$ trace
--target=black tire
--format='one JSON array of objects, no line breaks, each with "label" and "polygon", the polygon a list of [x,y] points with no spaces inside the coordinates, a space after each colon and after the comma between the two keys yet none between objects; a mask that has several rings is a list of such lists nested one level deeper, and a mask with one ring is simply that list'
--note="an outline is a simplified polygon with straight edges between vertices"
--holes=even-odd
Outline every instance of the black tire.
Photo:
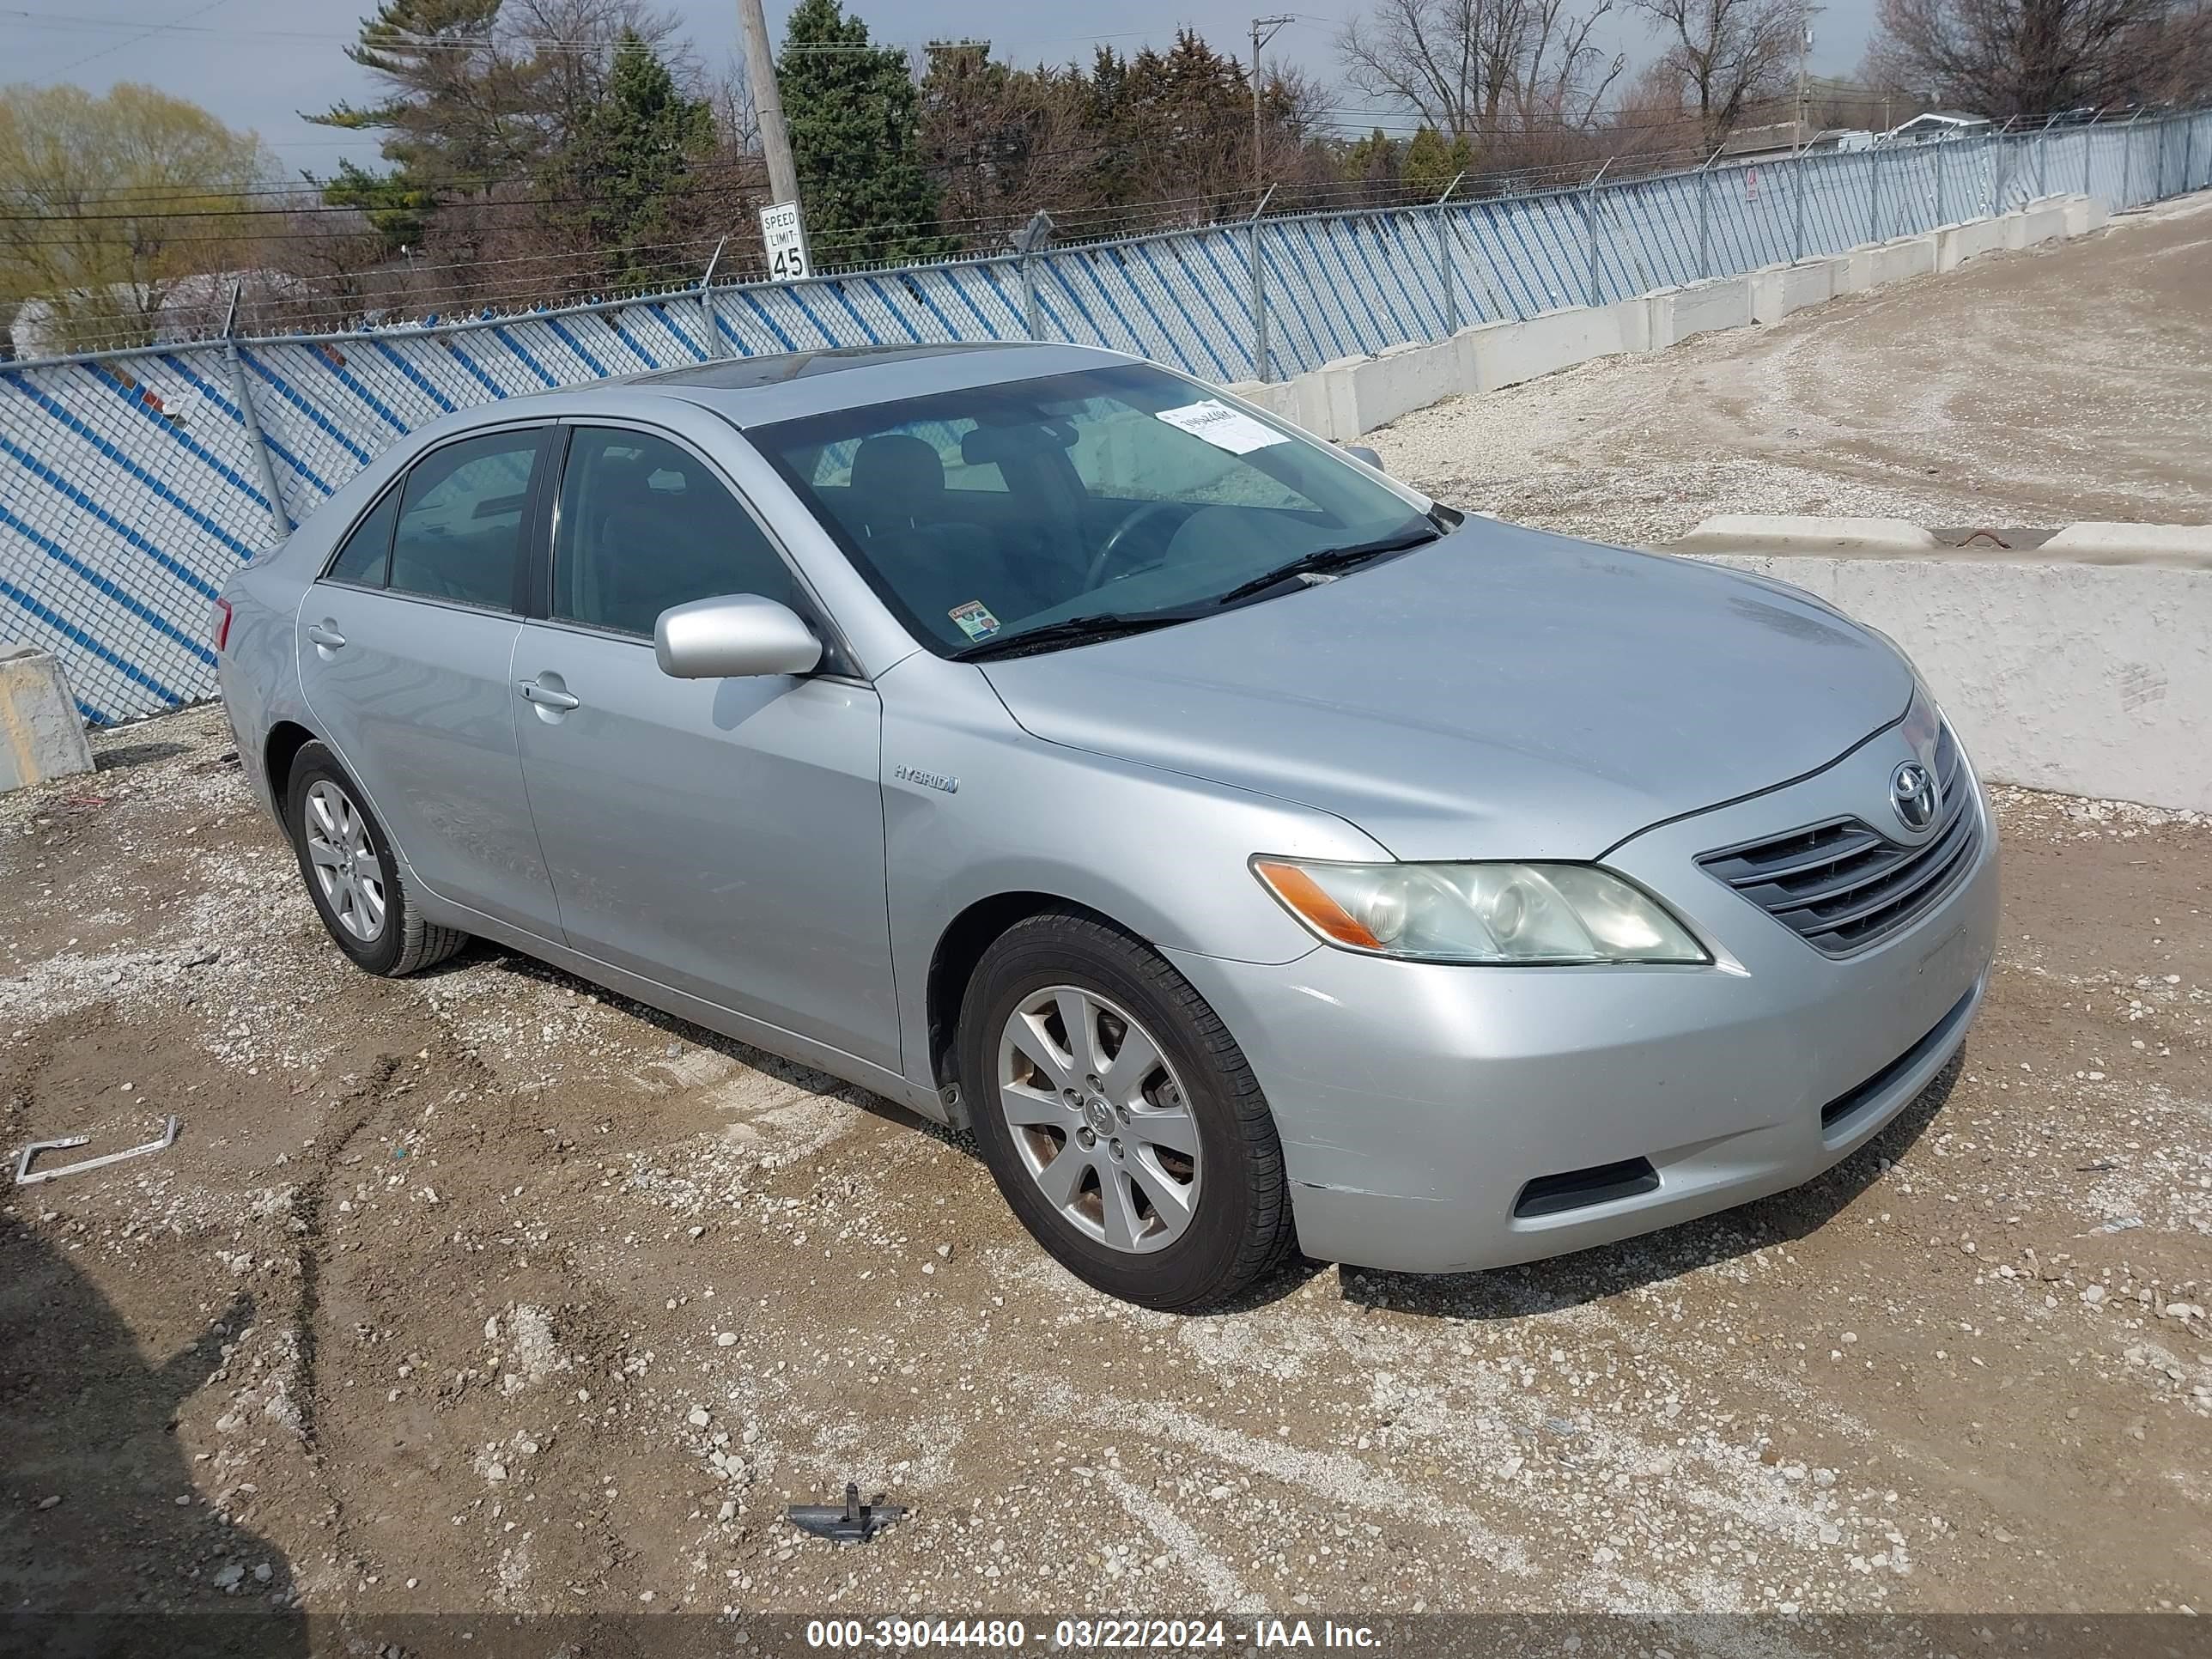
[{"label": "black tire", "polygon": [[[975,971],[963,1005],[957,1048],[962,1087],[976,1139],[1004,1197],[1027,1230],[1063,1265],[1090,1285],[1125,1300],[1163,1310],[1194,1311],[1221,1304],[1283,1267],[1297,1249],[1280,1143],[1264,1095],[1235,1039],[1199,993],[1157,952],[1102,921],[1074,914],[1046,914],[1018,922],[988,947]],[[1000,1033],[1024,1001],[1056,985],[1077,987],[1120,1007],[1147,1031],[1180,1084],[1195,1127],[1200,1159],[1196,1202],[1182,1235],[1145,1255],[1116,1249],[1080,1229],[1044,1194],[1018,1148],[998,1091]]]},{"label": "black tire", "polygon": [[[469,941],[466,933],[425,921],[407,890],[399,863],[383,830],[359,788],[325,745],[313,740],[297,750],[286,789],[285,824],[292,840],[305,887],[334,944],[358,966],[378,975],[397,977],[413,973],[451,957]],[[309,797],[318,782],[337,787],[358,814],[376,863],[385,908],[380,929],[372,939],[361,938],[343,922],[319,879],[309,847]]]}]

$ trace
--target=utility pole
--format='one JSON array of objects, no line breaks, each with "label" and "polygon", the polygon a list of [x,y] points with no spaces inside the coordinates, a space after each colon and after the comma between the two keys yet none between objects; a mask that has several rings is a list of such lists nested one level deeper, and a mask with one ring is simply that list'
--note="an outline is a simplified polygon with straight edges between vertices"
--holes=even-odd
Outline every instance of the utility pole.
[{"label": "utility pole", "polygon": [[1296,20],[1288,15],[1251,19],[1254,185],[1256,191],[1263,187],[1262,131],[1261,52],[1281,29]]},{"label": "utility pole", "polygon": [[737,0],[744,44],[749,82],[759,124],[773,202],[796,205],[799,203],[799,185],[782,111],[775,65],[762,0]]},{"label": "utility pole", "polygon": [[1803,149],[1808,111],[1808,58],[1814,41],[1813,18],[1825,9],[1815,4],[1803,7],[1798,20],[1799,35],[1796,99],[1793,127],[1793,155]]}]

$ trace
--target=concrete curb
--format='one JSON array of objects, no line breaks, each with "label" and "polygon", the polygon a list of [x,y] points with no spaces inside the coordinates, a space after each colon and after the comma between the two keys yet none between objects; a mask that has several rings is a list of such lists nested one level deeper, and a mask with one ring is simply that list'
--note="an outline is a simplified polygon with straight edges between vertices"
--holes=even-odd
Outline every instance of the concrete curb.
[{"label": "concrete curb", "polygon": [[2086,521],[2065,526],[2044,544],[2044,553],[2086,562],[2170,563],[2187,568],[2212,568],[2212,525],[2148,525]]},{"label": "concrete curb", "polygon": [[1469,325],[1443,341],[1401,343],[1375,355],[1343,357],[1282,382],[1237,382],[1229,392],[1325,439],[1346,441],[1451,396],[1473,395],[1527,381],[1603,356],[1663,349],[1698,333],[1766,323],[1844,295],[1939,271],[1998,249],[2016,249],[2100,229],[2110,215],[2100,202],[2089,197],[2056,197],[2015,211],[1854,248],[1838,255],[1766,267],[1744,275],[1660,289],[1605,306],[1560,307],[1520,319]]},{"label": "concrete curb", "polygon": [[1937,550],[1937,542],[1928,530],[1907,521],[1889,519],[1742,514],[1722,514],[1703,520],[1669,550],[1682,552],[1830,553],[1842,551],[1928,556]]},{"label": "concrete curb", "polygon": [[2054,562],[2146,566],[2212,571],[2212,525],[2148,525],[2085,521],[2063,527],[2038,546],[2015,549],[1942,547],[1925,528],[1901,520],[1813,516],[1722,514],[1702,521],[1666,550],[1686,553],[1786,556],[1844,553],[1858,557],[1940,557],[1947,562],[2036,565]]}]

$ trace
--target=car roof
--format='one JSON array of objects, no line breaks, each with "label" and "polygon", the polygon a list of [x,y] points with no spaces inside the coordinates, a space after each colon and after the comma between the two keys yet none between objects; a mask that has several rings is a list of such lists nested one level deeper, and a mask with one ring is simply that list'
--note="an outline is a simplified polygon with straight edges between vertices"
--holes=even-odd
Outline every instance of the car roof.
[{"label": "car roof", "polygon": [[376,488],[430,448],[453,438],[521,420],[580,420],[619,416],[643,416],[671,399],[704,408],[738,428],[975,386],[1005,383],[1144,361],[1128,355],[1092,347],[1044,342],[926,343],[759,355],[559,386],[451,411],[411,431],[356,475]]},{"label": "car roof", "polygon": [[[628,377],[621,383],[628,390],[672,396],[708,407],[742,428],[840,409],[854,408],[976,386],[1024,380],[1135,360],[1121,354],[1090,347],[1048,343],[954,343],[823,349],[732,358]],[[566,389],[589,396],[590,386]]]}]

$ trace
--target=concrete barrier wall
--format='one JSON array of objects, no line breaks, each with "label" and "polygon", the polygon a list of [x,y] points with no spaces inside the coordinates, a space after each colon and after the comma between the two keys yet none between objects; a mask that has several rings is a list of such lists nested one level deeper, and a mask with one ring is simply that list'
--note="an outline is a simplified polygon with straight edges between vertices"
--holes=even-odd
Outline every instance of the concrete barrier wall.
[{"label": "concrete barrier wall", "polygon": [[1522,319],[1471,325],[1446,341],[1398,344],[1371,356],[1347,356],[1284,382],[1237,382],[1231,392],[1324,438],[1344,441],[1450,396],[1476,394],[1532,380],[1601,356],[1664,349],[1700,332],[1769,322],[1833,297],[1946,270],[1992,251],[2085,234],[2101,227],[2109,215],[2094,198],[2051,198],[2014,212],[1858,247],[1835,257],[1771,266],[1747,275],[1668,289],[1598,307],[1557,307]]},{"label": "concrete barrier wall", "polygon": [[1751,276],[1741,276],[1658,290],[1644,297],[1649,318],[1648,349],[1662,349],[1701,332],[1747,326],[1753,321]]},{"label": "concrete barrier wall", "polygon": [[2068,205],[2061,201],[2033,205],[2017,214],[2007,216],[2008,220],[2018,220],[2021,227],[2024,244],[2032,246],[2047,240],[2061,239],[2073,234],[2069,228]]},{"label": "concrete barrier wall", "polygon": [[82,722],[61,663],[52,654],[30,645],[0,643],[0,793],[58,777],[93,771],[94,763]]},{"label": "concrete barrier wall", "polygon": [[2007,215],[2004,219],[1983,219],[1940,228],[1933,234],[1936,248],[1936,270],[1948,272],[1970,258],[2007,246],[2008,222],[2019,220],[2020,215]]},{"label": "concrete barrier wall", "polygon": [[1485,391],[1536,378],[1598,356],[1644,349],[1644,301],[1640,298],[1596,307],[1570,307],[1541,312],[1523,321],[1504,321],[1474,325],[1461,331],[1449,348],[1465,377],[1460,391]]},{"label": "concrete barrier wall", "polygon": [[1883,285],[1933,273],[1936,268],[1936,240],[1934,234],[1917,234],[1888,240],[1876,249],[1875,284]]},{"label": "concrete barrier wall", "polygon": [[1918,665],[1987,780],[2177,810],[2212,811],[2212,569],[2077,562],[1684,553],[1802,586],[1894,638]]},{"label": "concrete barrier wall", "polygon": [[1835,295],[1838,267],[1843,260],[1826,258],[1765,267],[1749,276],[1752,320],[1759,324],[1769,324],[1796,311],[1826,302]]},{"label": "concrete barrier wall", "polygon": [[2066,198],[2063,203],[2064,235],[2069,237],[2084,235],[2101,228],[2110,218],[2110,210],[2101,199],[2090,196],[2077,195]]}]

